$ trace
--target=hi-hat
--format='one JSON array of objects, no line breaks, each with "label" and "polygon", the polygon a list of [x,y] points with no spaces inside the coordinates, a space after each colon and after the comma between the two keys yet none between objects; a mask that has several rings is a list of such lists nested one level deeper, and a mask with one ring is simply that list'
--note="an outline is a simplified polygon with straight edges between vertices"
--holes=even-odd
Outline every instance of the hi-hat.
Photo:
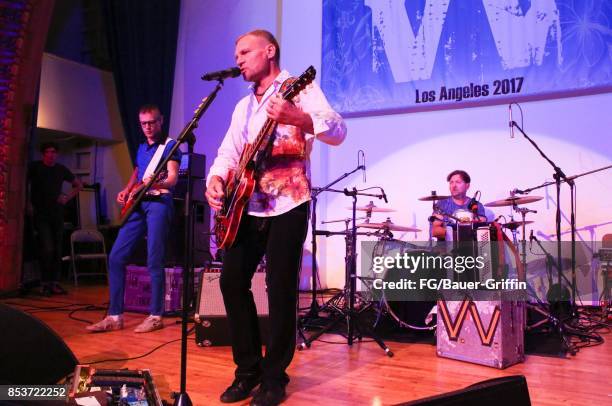
[{"label": "hi-hat", "polygon": [[389,218],[385,222],[379,223],[361,223],[357,224],[357,227],[369,228],[376,229],[394,231],[419,232],[422,231],[417,228],[398,225],[394,224]]},{"label": "hi-hat", "polygon": [[[357,206],[356,209],[357,211],[376,212],[394,212],[397,210],[391,208],[379,207],[373,204],[373,202],[371,202],[365,206]],[[346,208],[352,210],[352,207],[348,207]]]},{"label": "hi-hat", "polygon": [[514,230],[525,225],[533,223],[535,221],[512,221],[501,225],[501,226],[510,230]]},{"label": "hi-hat", "polygon": [[438,194],[434,191],[432,191],[430,195],[418,198],[419,201],[432,201],[443,200],[451,197],[452,196],[444,195],[436,195]]},{"label": "hi-hat", "polygon": [[518,205],[531,203],[544,199],[540,196],[525,196],[521,197],[517,196],[512,196],[507,198],[491,202],[483,205],[489,207],[497,207]]}]

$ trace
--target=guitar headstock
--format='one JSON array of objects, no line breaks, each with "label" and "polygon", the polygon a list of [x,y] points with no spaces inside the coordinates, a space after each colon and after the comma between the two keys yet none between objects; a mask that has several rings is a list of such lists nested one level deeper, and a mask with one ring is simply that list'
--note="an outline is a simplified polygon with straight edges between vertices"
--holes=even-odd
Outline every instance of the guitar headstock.
[{"label": "guitar headstock", "polygon": [[282,98],[286,100],[290,100],[292,99],[309,85],[313,81],[316,76],[316,71],[314,67],[310,66],[296,79],[292,82],[290,86],[282,93]]}]

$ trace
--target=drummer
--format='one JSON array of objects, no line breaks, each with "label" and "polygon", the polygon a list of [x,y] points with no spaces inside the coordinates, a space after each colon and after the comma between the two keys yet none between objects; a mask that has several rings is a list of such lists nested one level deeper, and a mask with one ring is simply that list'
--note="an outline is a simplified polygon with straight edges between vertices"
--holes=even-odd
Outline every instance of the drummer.
[{"label": "drummer", "polygon": [[[478,207],[468,207],[472,199],[466,195],[470,185],[471,179],[468,173],[463,170],[453,170],[447,177],[451,197],[437,202],[437,210],[432,215],[439,220],[434,220],[432,232],[433,236],[439,239],[444,239],[446,234],[445,222],[451,221],[470,222],[483,222],[487,221],[483,205],[479,202],[474,202]],[[474,214],[473,209],[476,209]]]}]

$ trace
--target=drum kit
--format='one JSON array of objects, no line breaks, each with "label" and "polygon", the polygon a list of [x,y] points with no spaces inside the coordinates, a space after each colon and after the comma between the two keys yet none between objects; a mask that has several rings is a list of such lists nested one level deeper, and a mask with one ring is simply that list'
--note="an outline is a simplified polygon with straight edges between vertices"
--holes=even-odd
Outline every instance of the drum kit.
[{"label": "drum kit", "polygon": [[[367,205],[357,206],[355,197],[353,206],[346,208],[353,210],[353,217],[321,222],[321,224],[344,223],[346,228],[342,231],[335,231],[313,230],[313,234],[326,236],[343,235],[346,241],[346,284],[344,290],[329,300],[318,310],[327,311],[337,315],[332,322],[320,331],[304,341],[298,348],[302,349],[310,347],[310,343],[319,337],[323,332],[327,331],[343,319],[358,318],[360,313],[375,305],[374,300],[362,297],[357,297],[359,305],[354,309],[356,297],[354,286],[355,278],[361,279],[365,286],[369,285],[367,277],[359,277],[354,273],[355,249],[355,241],[358,236],[375,237],[381,245],[384,252],[386,248],[396,249],[398,243],[403,243],[402,249],[417,251],[423,249],[416,246],[394,238],[394,232],[409,233],[418,233],[423,231],[416,227],[397,224],[389,216],[383,221],[372,221],[373,214],[380,213],[386,215],[398,211],[392,208],[376,206],[371,200]],[[512,233],[514,245],[517,246],[517,233],[521,228],[523,254],[522,261],[524,265],[526,256],[525,226],[534,222],[526,219],[527,214],[536,212],[522,206],[544,199],[539,196],[525,196],[521,197],[513,196],[483,204],[487,207],[510,207],[522,217],[517,222],[510,215],[510,220],[501,225],[503,229]],[[377,321],[383,313],[389,314],[400,326],[416,330],[432,330],[436,326],[426,325],[425,321],[418,324],[405,322],[401,314],[408,303],[388,301],[384,296],[378,301],[378,314]],[[452,197],[447,195],[439,195],[433,190],[430,195],[417,198],[423,202],[432,202],[432,209],[434,213],[442,214],[445,219],[450,219],[457,223],[472,223],[476,225],[491,224],[487,222],[473,222],[473,212],[441,213],[436,202]],[[431,249],[433,242],[432,230],[433,223],[440,218],[432,215],[429,219],[430,226],[429,251],[433,255]],[[392,353],[379,338],[373,335],[374,339],[385,351],[391,357]],[[352,333],[349,332],[349,345],[352,341]],[[359,218],[354,214],[360,213]],[[351,305],[346,304],[350,299]],[[423,319],[427,314],[423,314]]]},{"label": "drum kit", "polygon": [[[356,224],[357,229],[375,230],[371,232],[358,232],[357,235],[376,237],[382,245],[382,250],[391,249],[386,247],[395,247],[396,244],[388,244],[392,242],[402,242],[394,238],[393,232],[421,232],[422,230],[416,227],[397,224],[388,216],[385,221],[372,222],[372,214],[379,213],[386,214],[396,212],[396,210],[388,207],[380,207],[371,202],[364,206],[357,206],[356,210],[366,215],[356,219],[365,220]],[[528,214],[537,212],[522,206],[544,199],[540,196],[516,196],[512,195],[509,197],[485,203],[484,207],[509,207],[521,216],[521,220],[515,220],[510,214],[510,221],[501,224],[502,229],[512,233],[512,240],[515,247],[521,246],[521,261],[524,269],[526,265],[526,234],[525,227],[535,222],[525,219]],[[449,195],[438,195],[434,190],[428,195],[417,199],[423,202],[432,202],[432,209],[434,213],[442,214],[445,219],[457,224],[473,223],[475,227],[489,226],[492,222],[474,221],[474,214],[468,210],[459,210],[454,213],[441,213],[436,202],[451,198]],[[397,304],[382,298],[379,309],[387,313],[403,327],[419,330],[430,329],[425,326],[406,323],[399,314],[397,310]],[[348,234],[350,219],[326,221],[321,224],[344,221],[346,225],[346,231],[338,234]],[[431,232],[433,223],[438,217],[431,216],[430,221],[430,244],[434,240]],[[517,242],[517,233],[521,230],[521,240]],[[360,278],[367,284],[367,278]],[[503,217],[499,216],[495,221]],[[414,246],[417,250],[422,249]],[[403,244],[410,246],[407,242]]]}]

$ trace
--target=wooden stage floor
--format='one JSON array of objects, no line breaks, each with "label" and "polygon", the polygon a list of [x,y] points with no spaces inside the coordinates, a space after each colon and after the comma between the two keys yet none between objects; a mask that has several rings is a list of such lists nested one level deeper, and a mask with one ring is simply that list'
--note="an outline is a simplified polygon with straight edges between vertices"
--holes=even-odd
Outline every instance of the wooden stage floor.
[{"label": "wooden stage floor", "polygon": [[[612,405],[612,344],[610,335],[603,336],[607,341],[602,345],[580,350],[576,356],[565,359],[527,355],[526,362],[503,370],[437,357],[434,345],[388,342],[396,356],[388,358],[374,342],[355,343],[351,348],[341,336],[330,334],[322,337],[337,344],[315,341],[310,349],[296,353],[288,372],[291,378],[286,405],[332,404],[337,405],[388,405],[450,391],[490,378],[519,374],[526,376],[533,405]],[[47,298],[31,295],[24,298],[2,301],[24,305],[14,307],[26,310],[43,321],[59,334],[82,364],[107,359],[122,359],[140,356],[162,344],[172,342],[144,357],[128,361],[107,362],[97,365],[103,368],[147,368],[151,370],[160,393],[171,405],[170,393],[180,388],[180,325],[175,323],[176,318],[165,318],[166,329],[146,334],[135,334],[132,330],[144,316],[132,313],[126,313],[126,326],[125,330],[101,334],[89,334],[85,330],[86,323],[69,318],[69,311],[89,305],[102,305],[107,302],[107,286],[84,286],[77,288],[68,286],[69,295]],[[218,396],[231,382],[234,368],[229,347],[197,347],[192,333],[188,342],[187,391],[195,405],[219,405]],[[90,311],[80,310],[71,316],[97,322],[105,313],[101,310]],[[78,303],[61,311],[36,311],[28,305],[48,308]]]}]

